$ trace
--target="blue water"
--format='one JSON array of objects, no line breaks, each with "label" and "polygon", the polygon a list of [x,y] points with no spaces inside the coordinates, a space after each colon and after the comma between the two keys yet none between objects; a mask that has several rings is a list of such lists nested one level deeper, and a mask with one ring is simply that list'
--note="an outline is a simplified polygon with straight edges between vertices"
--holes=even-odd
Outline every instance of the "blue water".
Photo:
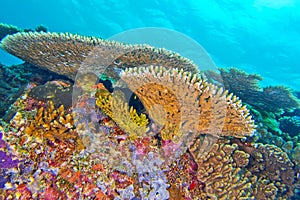
[{"label": "blue water", "polygon": [[[175,30],[192,38],[202,45],[213,59],[217,66],[224,67],[235,66],[251,73],[258,73],[264,78],[263,85],[274,85],[283,84],[300,91],[300,64],[299,60],[300,52],[300,0],[294,0],[205,0],[170,1],[162,0],[158,1],[150,0],[139,1],[133,0],[125,0],[121,1],[111,0],[53,0],[49,1],[33,0],[15,0],[13,1],[1,1],[0,12],[0,22],[16,25],[21,28],[33,28],[41,24],[45,25],[49,31],[68,32],[107,38],[124,31],[136,28],[151,27],[161,27]],[[0,56],[0,62],[4,64],[21,63],[17,59],[1,51]]]}]

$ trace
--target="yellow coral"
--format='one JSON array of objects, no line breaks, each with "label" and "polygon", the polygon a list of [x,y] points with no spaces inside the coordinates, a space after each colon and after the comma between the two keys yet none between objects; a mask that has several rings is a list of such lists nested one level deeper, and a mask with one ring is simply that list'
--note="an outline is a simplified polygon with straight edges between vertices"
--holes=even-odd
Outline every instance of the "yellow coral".
[{"label": "yellow coral", "polygon": [[101,89],[96,92],[96,105],[107,115],[112,118],[117,125],[124,131],[129,134],[129,137],[134,140],[143,137],[148,130],[147,123],[148,125],[148,120],[145,114],[138,114],[136,110],[132,107],[129,108],[128,104],[125,100],[123,92],[117,91],[111,94],[106,90]]},{"label": "yellow coral", "polygon": [[112,101],[112,97],[111,93],[108,90],[102,89],[99,90],[98,89],[95,95],[96,99],[96,104],[102,111],[103,112],[108,116],[112,118],[113,114],[112,113],[112,104],[111,106]]}]

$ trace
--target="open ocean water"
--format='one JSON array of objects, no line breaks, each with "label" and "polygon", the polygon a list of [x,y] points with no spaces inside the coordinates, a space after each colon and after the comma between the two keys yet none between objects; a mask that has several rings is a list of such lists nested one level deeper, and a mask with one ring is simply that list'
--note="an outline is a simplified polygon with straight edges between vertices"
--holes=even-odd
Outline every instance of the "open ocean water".
[{"label": "open ocean water", "polygon": [[[173,1],[95,0],[54,0],[50,1],[32,0],[0,1],[0,36],[7,36],[1,40],[0,59],[0,134],[0,199],[219,199],[300,199],[300,25],[300,0],[294,0],[202,0]],[[147,44],[154,47],[142,46],[137,51],[131,46],[106,41],[124,42],[128,44]],[[234,98],[213,87],[222,87],[237,96],[243,102],[239,102]],[[198,75],[193,81],[183,70]],[[151,68],[150,65],[158,65],[166,68]],[[86,73],[87,77],[81,78],[80,73]],[[76,113],[71,121],[71,111]],[[141,69],[130,71],[133,66]],[[167,71],[175,67],[177,72]],[[161,50],[157,48],[164,48],[173,52]],[[89,76],[90,71],[96,76]]]}]

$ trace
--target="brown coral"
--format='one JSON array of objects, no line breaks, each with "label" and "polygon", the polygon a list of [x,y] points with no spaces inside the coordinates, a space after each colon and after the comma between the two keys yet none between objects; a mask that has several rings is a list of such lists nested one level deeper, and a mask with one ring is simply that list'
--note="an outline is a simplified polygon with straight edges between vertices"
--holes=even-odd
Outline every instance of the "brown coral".
[{"label": "brown coral", "polygon": [[60,105],[64,105],[65,108],[70,108],[72,103],[72,90],[71,83],[68,82],[63,80],[56,80],[54,81],[50,81],[42,85],[37,86],[30,90],[28,95],[33,98],[44,102],[51,101],[54,105],[57,109]]},{"label": "brown coral", "polygon": [[[153,121],[162,127],[161,135],[164,140],[171,139],[177,141],[189,132],[197,132],[203,134],[211,134],[216,136],[221,135],[241,137],[251,134],[254,128],[254,124],[246,108],[237,97],[231,94],[227,95],[227,91],[207,83],[191,73],[176,69],[168,69],[164,67],[160,67],[148,66],[149,67],[131,68],[127,69],[120,74],[121,79],[126,82],[129,88],[139,97]],[[161,112],[152,112],[153,109]]]},{"label": "brown coral", "polygon": [[[293,164],[290,160],[287,154],[277,147],[273,145],[268,145],[258,144],[254,146],[245,146],[238,142],[242,150],[250,154],[248,169],[253,175],[257,176],[260,181],[256,186],[256,192],[259,197],[259,195],[261,190],[265,191],[260,187],[266,187],[265,184],[268,183],[269,187],[275,187],[269,185],[271,184],[275,185],[277,189],[275,194],[277,198],[285,199],[293,195],[294,183],[294,175]],[[268,182],[264,181],[268,179]],[[274,189],[272,193],[276,191]],[[262,198],[265,196],[260,196]]]},{"label": "brown coral", "polygon": [[243,151],[237,150],[236,150],[232,156],[238,168],[239,167],[246,167],[249,163],[249,159],[247,159],[251,156]]},{"label": "brown coral", "polygon": [[169,67],[175,67],[182,68],[187,71],[197,72],[197,66],[187,59],[179,56],[180,55],[164,49],[156,48],[146,45],[128,45],[113,41],[108,41],[94,37],[88,37],[65,33],[28,32],[30,33],[19,33],[9,36],[1,42],[1,47],[6,51],[28,62],[74,79],[77,72],[80,66],[85,70],[92,71],[96,73],[103,74],[115,75],[113,68],[137,67],[144,64],[162,64]]},{"label": "brown coral", "polygon": [[199,145],[197,143],[190,147],[189,149],[195,160],[198,166],[197,173],[197,177],[198,181],[205,183],[202,193],[206,194],[209,198],[231,199],[287,199],[293,195],[293,191],[295,187],[294,182],[294,176],[293,165],[287,156],[287,154],[277,147],[270,145],[257,144],[252,146],[245,145],[237,139],[234,139],[230,141],[220,140],[212,146],[212,149],[208,152],[202,152],[197,148],[193,147]]},{"label": "brown coral", "polygon": [[[198,163],[197,179],[205,184],[203,191],[207,195],[208,199],[253,199],[253,195],[251,173],[246,173],[239,167],[238,167],[234,161],[233,156],[238,150],[238,145],[234,144],[231,145],[227,143],[220,142],[213,145],[211,151],[203,154],[200,156],[198,152],[190,148],[192,155],[196,158],[197,165]],[[243,156],[244,161],[239,160],[239,163],[247,163],[248,158]]]}]

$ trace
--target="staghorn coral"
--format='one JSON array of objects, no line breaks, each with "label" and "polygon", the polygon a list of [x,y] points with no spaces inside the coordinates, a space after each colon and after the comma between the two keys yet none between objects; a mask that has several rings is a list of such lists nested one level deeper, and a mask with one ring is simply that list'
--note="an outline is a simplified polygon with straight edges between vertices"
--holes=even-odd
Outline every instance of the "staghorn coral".
[{"label": "staghorn coral", "polygon": [[114,68],[124,69],[126,67],[130,67],[139,66],[145,64],[161,64],[170,67],[182,68],[187,71],[197,72],[197,66],[187,59],[179,56],[180,55],[164,49],[156,48],[146,45],[129,45],[113,41],[108,41],[94,37],[88,37],[65,33],[30,32],[26,33],[22,32],[9,36],[2,41],[1,42],[1,48],[10,53],[28,62],[57,73],[68,77],[74,80],[76,73],[80,66],[84,69],[102,74],[108,74],[109,76],[116,77],[116,75],[113,69]]},{"label": "staghorn coral", "polygon": [[223,89],[207,83],[191,73],[176,69],[168,69],[164,67],[152,66],[146,67],[130,68],[120,73],[120,77],[139,98],[149,113],[152,120],[162,128],[161,133],[163,139],[167,141],[171,139],[177,141],[185,134],[191,132],[197,132],[203,134],[210,134],[218,136],[218,134],[230,136],[241,137],[251,134],[254,128],[254,124],[245,106],[242,106],[241,101],[235,96],[231,94],[227,95],[227,91],[223,91]]},{"label": "staghorn coral", "polygon": [[148,120],[145,114],[138,114],[137,112],[132,106],[129,108],[128,104],[125,100],[124,94],[120,91],[115,91],[112,95],[108,91],[104,89],[100,89],[95,93],[96,101],[96,105],[107,115],[112,118],[117,125],[124,131],[129,134],[129,137],[134,140],[143,137],[148,130],[147,126]]},{"label": "staghorn coral", "polygon": [[73,117],[69,114],[65,115],[64,107],[62,104],[56,111],[53,102],[50,101],[47,110],[43,106],[37,111],[37,115],[29,123],[23,131],[29,136],[38,138],[42,140],[46,141],[47,139],[53,141],[56,139],[65,140],[72,139],[76,139],[76,135],[74,130],[74,126]]}]

